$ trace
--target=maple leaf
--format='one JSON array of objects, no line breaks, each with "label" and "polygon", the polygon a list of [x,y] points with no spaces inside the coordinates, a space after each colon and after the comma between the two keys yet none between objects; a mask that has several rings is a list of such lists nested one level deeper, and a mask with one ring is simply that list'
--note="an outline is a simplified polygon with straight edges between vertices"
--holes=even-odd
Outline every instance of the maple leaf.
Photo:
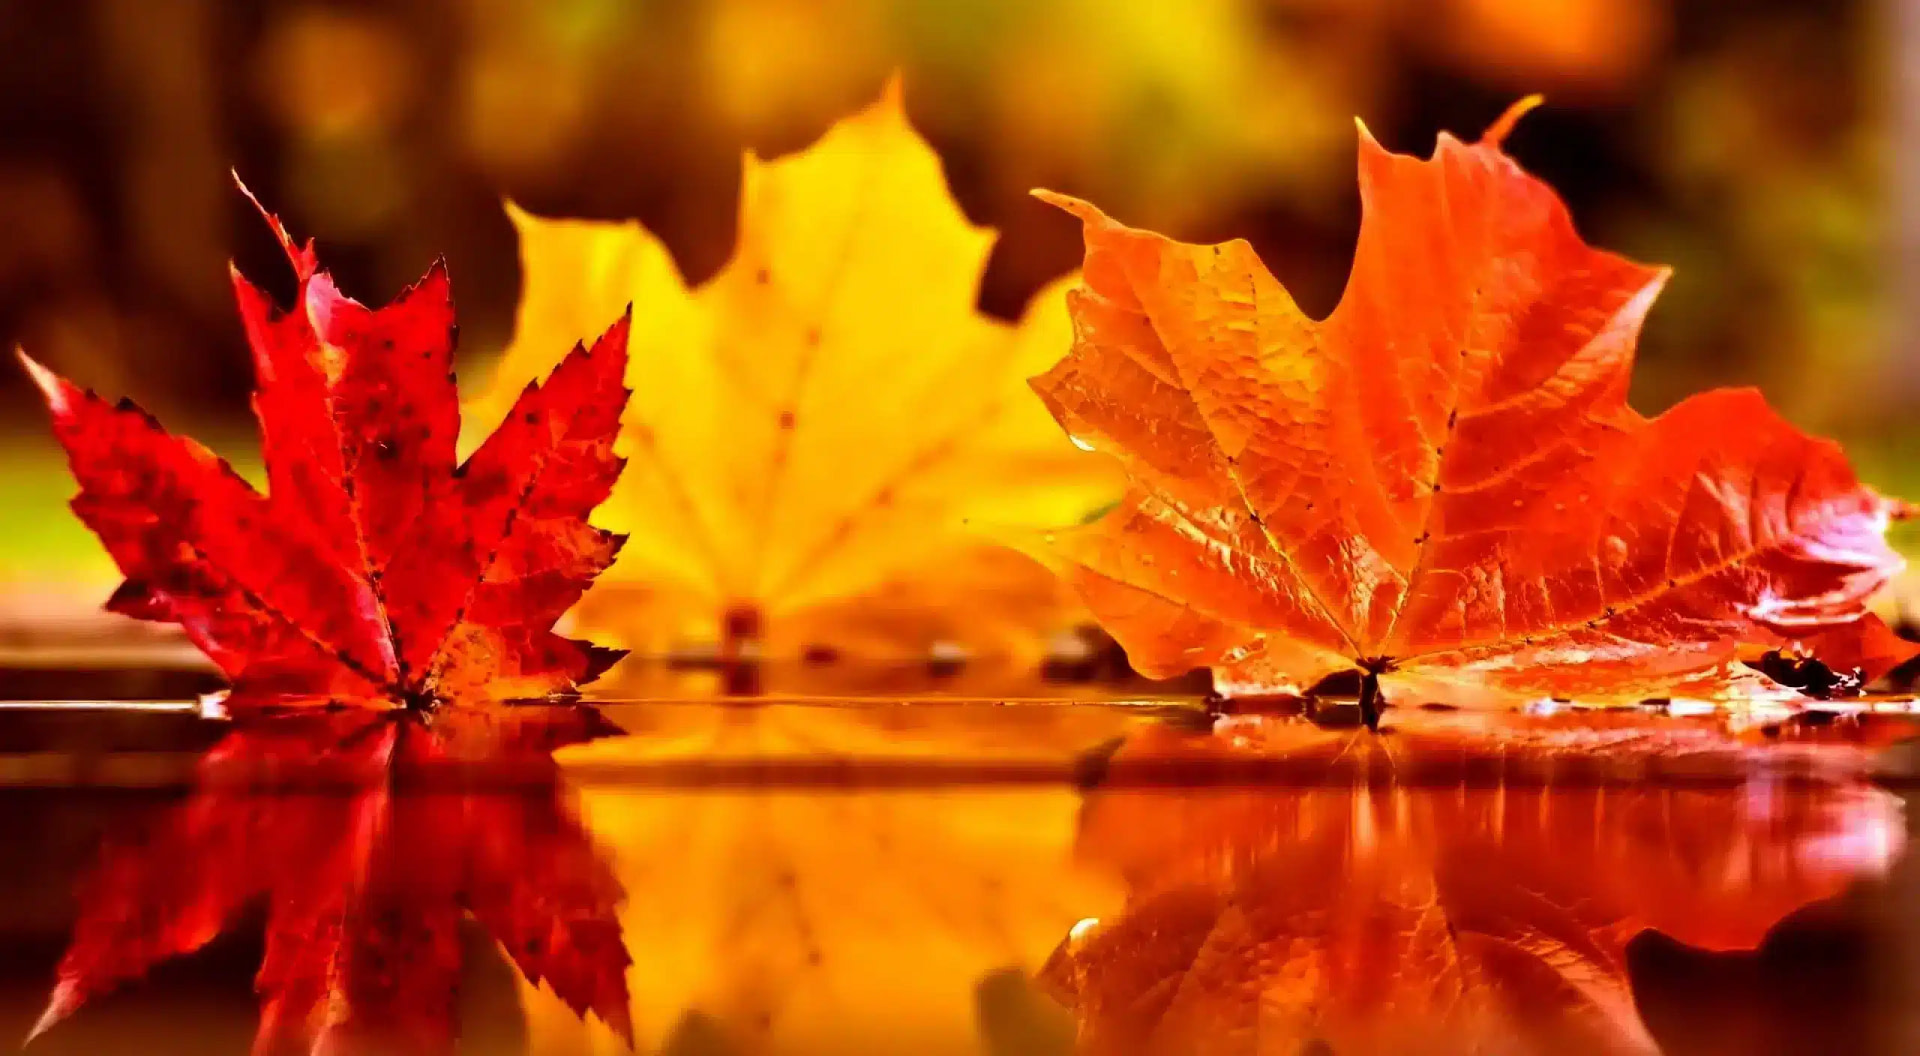
[{"label": "maple leaf", "polygon": [[[977,987],[993,971],[1036,969],[1072,921],[1119,906],[1115,884],[1074,866],[1071,853],[1078,794],[1070,783],[1075,755],[1129,728],[1130,709],[990,706],[926,703],[904,707],[771,704],[717,709],[666,704],[613,706],[607,713],[633,736],[596,742],[562,754],[562,764],[581,791],[582,811],[629,892],[621,921],[645,953],[627,974],[642,1051],[723,1051],[744,1054],[898,1051],[982,1053]],[[527,995],[535,1053],[612,1055],[627,1050],[601,1026],[581,1021],[544,995]]]},{"label": "maple leaf", "polygon": [[1057,288],[1039,293],[1017,327],[978,314],[974,299],[993,235],[968,223],[947,193],[937,157],[907,124],[897,83],[876,104],[835,126],[810,148],[778,161],[745,158],[737,248],[716,278],[689,289],[662,243],[636,224],[540,219],[508,206],[521,240],[526,283],[514,339],[476,416],[501,414],[501,396],[551,363],[554,335],[602,325],[630,301],[635,307],[634,370],[646,376],[624,431],[634,460],[604,512],[630,538],[619,560],[579,610],[582,623],[618,632],[629,646],[658,652],[686,643],[754,640],[762,655],[794,657],[818,645],[869,658],[923,657],[936,640],[960,644],[979,654],[1037,654],[1042,631],[1061,626],[1072,595],[1024,559],[1002,553],[966,522],[1033,526],[1078,518],[1118,495],[1117,475],[1072,453],[1025,389],[1024,378],[1051,361],[1069,331]]},{"label": "maple leaf", "polygon": [[1350,283],[1326,320],[1304,316],[1243,240],[1201,247],[1125,227],[1078,200],[1042,193],[1085,223],[1085,286],[1069,294],[1077,334],[1070,354],[1033,385],[1075,441],[1119,458],[1132,482],[1125,502],[1096,525],[1057,533],[1032,548],[1066,575],[1144,674],[1169,675],[1205,665],[1229,694],[1299,689],[1341,669],[1364,671],[1363,704],[1385,683],[1413,695],[1471,705],[1554,695],[1604,701],[1668,695],[1724,699],[1782,690],[1733,662],[1740,649],[1853,624],[1900,563],[1883,532],[1907,508],[1860,486],[1837,445],[1802,435],[1749,390],[1708,391],[1648,420],[1625,405],[1636,334],[1667,274],[1585,246],[1552,189],[1523,172],[1498,146],[1523,104],[1470,146],[1443,134],[1430,161],[1388,153],[1362,131],[1359,155],[1363,219]]},{"label": "maple leaf", "polygon": [[36,1036],[74,1013],[83,1003],[211,941],[257,903],[267,905],[265,957],[255,981],[262,1007],[254,1052],[453,1052],[455,997],[461,960],[457,929],[468,914],[495,938],[530,983],[544,983],[576,1016],[591,1011],[622,1037],[631,1037],[624,973],[629,963],[616,915],[623,889],[583,830],[559,784],[551,750],[604,735],[612,729],[587,709],[525,706],[508,710],[449,709],[429,724],[415,714],[337,708],[260,722],[231,734],[202,758],[195,794],[157,823],[108,848],[80,895],[80,916]]},{"label": "maple leaf", "polygon": [[[1890,868],[1905,835],[1899,800],[1866,781],[1868,752],[1849,743],[1849,726],[1822,727],[1820,738],[1754,748],[1721,724],[1616,712],[1548,716],[1396,714],[1390,737],[1267,717],[1225,720],[1215,735],[1155,730],[1123,746],[1083,812],[1079,852],[1125,879],[1128,905],[1118,916],[1079,923],[1042,972],[1042,981],[1075,1011],[1086,1056],[1299,1053],[1570,1053],[1653,1056],[1659,1051],[1636,1010],[1625,959],[1627,941],[1648,928],[1708,950],[1749,950],[1786,914]],[[1204,773],[1211,786],[1167,784]]]},{"label": "maple leaf", "polygon": [[545,695],[591,679],[622,654],[558,636],[550,628],[619,550],[620,538],[586,523],[621,471],[613,446],[624,401],[627,321],[618,321],[589,349],[576,344],[543,385],[527,384],[501,426],[462,464],[455,458],[459,416],[452,365],[455,325],[446,271],[439,262],[388,306],[371,310],[341,294],[308,245],[296,246],[278,220],[261,210],[293,262],[300,289],[294,311],[278,313],[267,296],[235,272],[234,284],[258,374],[254,405],[262,430],[268,493],[261,495],[200,443],[170,435],[130,402],[111,405],[20,354],[44,393],[81,492],[72,504],[128,577],[107,607],[128,616],[178,624],[233,682],[235,706],[297,698],[423,708],[462,700]]}]

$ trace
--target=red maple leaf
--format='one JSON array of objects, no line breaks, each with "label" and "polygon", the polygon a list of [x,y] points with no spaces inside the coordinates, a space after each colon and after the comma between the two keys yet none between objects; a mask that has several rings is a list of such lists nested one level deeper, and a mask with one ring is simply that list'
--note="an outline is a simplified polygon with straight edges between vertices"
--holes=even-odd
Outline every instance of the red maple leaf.
[{"label": "red maple leaf", "polygon": [[590,349],[577,345],[542,386],[529,384],[498,429],[462,464],[456,460],[459,412],[452,365],[455,325],[446,272],[440,262],[385,308],[370,309],[340,293],[308,244],[297,247],[277,220],[263,211],[292,260],[300,286],[295,308],[285,314],[236,272],[233,277],[258,376],[254,405],[262,430],[269,491],[262,496],[203,445],[170,434],[129,401],[111,405],[20,354],[44,393],[81,490],[73,505],[128,577],[107,608],[136,618],[177,623],[233,682],[236,707],[297,698],[420,708],[464,700],[543,696],[591,680],[622,654],[561,637],[550,628],[617,553],[623,538],[590,526],[586,517],[607,495],[623,464],[612,448],[629,391],[623,386],[628,324],[619,320]]},{"label": "red maple leaf", "polygon": [[1477,704],[1544,696],[1620,699],[1679,695],[1727,699],[1778,688],[1735,665],[1736,654],[1855,623],[1901,561],[1883,540],[1888,520],[1908,510],[1859,484],[1837,445],[1801,434],[1751,390],[1708,391],[1648,420],[1625,405],[1637,332],[1667,273],[1586,246],[1552,189],[1523,172],[1498,146],[1518,107],[1474,145],[1442,135],[1431,161],[1388,153],[1362,132],[1359,154],[1363,218],[1351,280],[1337,308],[1323,321],[1306,317],[1243,240],[1202,247],[1127,227],[1074,199],[1045,195],[1085,222],[1085,286],[1069,295],[1077,336],[1070,355],[1033,385],[1078,443],[1119,457],[1133,484],[1129,498],[1097,524],[1055,534],[1035,552],[1064,571],[1143,673],[1164,676],[1206,665],[1226,692],[1297,690],[1343,669],[1364,672],[1363,700],[1384,681],[1413,697]]},{"label": "red maple leaf", "polygon": [[[603,733],[579,711],[502,706],[565,691],[595,677],[622,654],[558,636],[551,627],[614,557],[622,540],[587,523],[624,465],[612,450],[626,400],[627,321],[567,355],[543,385],[528,384],[504,422],[462,463],[455,458],[460,421],[452,366],[455,320],[442,264],[384,308],[370,309],[342,295],[313,253],[266,216],[295,266],[299,299],[285,314],[236,273],[234,281],[254,359],[269,492],[263,496],[202,445],[170,434],[128,401],[113,406],[28,359],[82,490],[73,505],[128,577],[107,607],[137,618],[177,623],[234,683],[228,709],[246,723],[202,762],[202,791],[140,843],[111,850],[82,900],[81,918],[38,1033],[94,995],[211,940],[248,904],[269,902],[267,953],[256,984],[263,998],[258,1051],[450,1050],[459,922],[469,913],[494,935],[527,976],[630,1036],[617,906],[622,892],[559,796],[552,749]],[[503,791],[482,779],[505,769],[521,782]]]},{"label": "red maple leaf", "polygon": [[625,974],[629,963],[616,913],[624,890],[577,820],[549,752],[612,730],[587,708],[525,706],[497,711],[450,708],[429,724],[416,714],[330,708],[259,722],[231,734],[201,760],[196,794],[161,820],[109,845],[81,894],[79,920],[36,1036],[95,998],[170,958],[200,949],[258,903],[267,905],[265,957],[255,982],[263,1005],[254,1052],[451,1052],[461,953],[456,929],[468,914],[492,935],[530,981],[544,982],[577,1013],[593,1012],[624,1037],[631,1037]]}]

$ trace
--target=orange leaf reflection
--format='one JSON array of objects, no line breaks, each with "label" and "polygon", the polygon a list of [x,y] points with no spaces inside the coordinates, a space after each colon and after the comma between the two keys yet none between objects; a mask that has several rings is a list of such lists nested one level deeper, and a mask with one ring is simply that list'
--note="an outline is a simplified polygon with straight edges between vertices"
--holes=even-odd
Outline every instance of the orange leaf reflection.
[{"label": "orange leaf reflection", "polygon": [[[1625,954],[1627,941],[1648,928],[1709,950],[1749,949],[1785,914],[1886,869],[1904,839],[1898,800],[1865,782],[1865,747],[1879,733],[1845,724],[1759,746],[1710,720],[1686,721],[1629,714],[1475,717],[1413,712],[1379,738],[1278,718],[1224,719],[1211,735],[1156,730],[1125,745],[1083,813],[1079,853],[1118,872],[1129,890],[1126,909],[1111,919],[1081,921],[1042,972],[1042,981],[1075,1011],[1084,1053],[1657,1053],[1633,1002]],[[1172,787],[1205,774],[1214,787]]]},{"label": "orange leaf reflection", "polygon": [[595,714],[585,709],[529,706],[493,711],[442,709],[428,721],[411,712],[327,711],[255,723],[228,736],[201,761],[194,795],[155,824],[110,847],[80,897],[80,916],[37,1035],[75,1012],[83,1003],[210,942],[255,904],[266,903],[266,949],[255,983],[262,1007],[254,1052],[453,1052],[456,986],[461,973],[460,923],[469,915],[490,933],[528,979],[548,985],[577,1015],[591,1011],[623,1035],[630,1035],[624,974],[629,961],[615,915],[624,894],[559,790],[552,750],[612,732]]}]

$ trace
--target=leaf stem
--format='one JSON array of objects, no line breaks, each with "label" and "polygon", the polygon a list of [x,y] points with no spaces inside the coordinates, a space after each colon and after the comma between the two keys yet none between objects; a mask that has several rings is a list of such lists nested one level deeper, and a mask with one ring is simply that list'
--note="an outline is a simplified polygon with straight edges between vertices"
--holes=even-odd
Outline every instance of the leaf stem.
[{"label": "leaf stem", "polygon": [[1379,678],[1379,672],[1368,669],[1363,676],[1358,697],[1358,705],[1362,724],[1370,731],[1377,732],[1381,715],[1381,704]]},{"label": "leaf stem", "polygon": [[761,609],[753,603],[740,603],[729,606],[723,613],[718,657],[722,678],[722,693],[727,696],[759,696],[762,692],[760,655],[763,621]]}]

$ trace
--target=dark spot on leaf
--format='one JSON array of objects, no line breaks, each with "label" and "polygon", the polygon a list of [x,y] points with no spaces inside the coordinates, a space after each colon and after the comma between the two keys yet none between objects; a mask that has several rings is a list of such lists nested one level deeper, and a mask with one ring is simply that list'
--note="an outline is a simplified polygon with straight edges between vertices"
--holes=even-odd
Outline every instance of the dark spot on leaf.
[{"label": "dark spot on leaf", "polygon": [[809,666],[824,666],[836,663],[839,659],[839,652],[832,645],[818,644],[813,644],[806,647],[802,654],[802,663]]},{"label": "dark spot on leaf", "polygon": [[1813,698],[1823,700],[1857,695],[1863,690],[1859,670],[1848,672],[1837,671],[1815,657],[1800,658],[1773,649],[1747,665],[1780,684],[1800,691]]},{"label": "dark spot on leaf", "polygon": [[965,659],[961,656],[937,656],[927,660],[926,671],[929,677],[936,679],[947,679],[957,676],[965,667]]},{"label": "dark spot on leaf", "polygon": [[729,607],[723,615],[722,633],[726,640],[733,642],[757,641],[763,632],[763,621],[760,609],[753,605],[742,604]]}]

